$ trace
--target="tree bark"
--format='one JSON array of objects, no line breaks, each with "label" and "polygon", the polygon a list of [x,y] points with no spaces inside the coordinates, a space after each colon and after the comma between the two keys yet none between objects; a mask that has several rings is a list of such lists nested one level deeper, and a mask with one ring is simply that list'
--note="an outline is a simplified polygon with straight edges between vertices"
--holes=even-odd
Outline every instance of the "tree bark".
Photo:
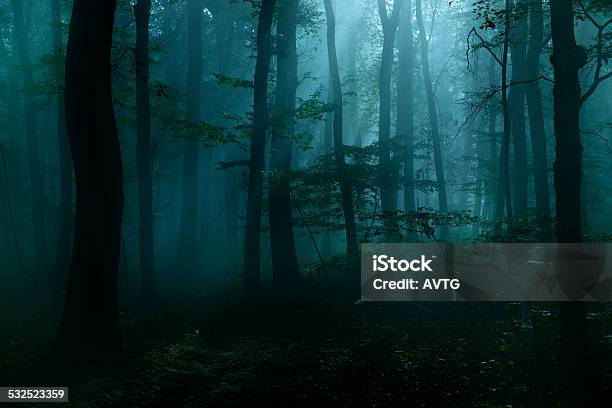
[{"label": "tree bark", "polygon": [[47,260],[45,200],[44,186],[40,158],[40,152],[37,125],[37,109],[34,94],[34,80],[24,19],[23,4],[22,0],[11,0],[12,11],[14,18],[14,45],[21,65],[22,79],[24,90],[24,125],[26,132],[26,141],[28,152],[28,164],[33,217],[32,219],[34,236],[33,240],[36,257],[37,266],[44,266]]},{"label": "tree bark", "polygon": [[73,247],[63,315],[56,347],[65,351],[88,355],[120,350],[120,331],[117,304],[117,287],[123,206],[123,167],[112,102],[110,60],[115,7],[117,3],[113,0],[103,2],[82,0],[74,0],[67,47],[65,71],[65,102],[67,131],[74,166],[76,183],[76,211]]},{"label": "tree bark", "polygon": [[202,54],[202,20],[203,6],[201,0],[187,0],[187,37],[188,66],[186,88],[186,139],[184,147],[182,184],[182,204],[180,221],[177,260],[178,264],[186,270],[189,280],[194,273],[197,263],[198,194],[198,166],[200,145],[199,136],[199,128],[201,104]]},{"label": "tree bark", "polygon": [[261,290],[260,264],[261,203],[263,195],[263,172],[265,168],[265,149],[268,126],[268,78],[272,47],[271,30],[276,0],[262,0],[257,30],[257,54],[254,81],[254,101],[253,134],[250,149],[249,173],[245,236],[244,269],[244,293],[247,298],[252,299],[258,296]]},{"label": "tree bark", "polygon": [[[551,22],[553,53],[550,59],[553,66],[555,82],[553,90],[554,102],[554,122],[556,146],[556,156],[554,164],[554,183],[556,194],[556,241],[569,243],[582,241],[581,217],[582,145],[580,135],[580,102],[581,92],[579,80],[579,70],[586,62],[586,53],[584,49],[576,45],[574,29],[574,18],[571,0],[559,0],[551,3]],[[562,302],[561,307],[561,338],[560,361],[567,380],[573,387],[584,383],[589,374],[592,374],[591,357],[589,351],[588,330],[585,305],[580,302]]]},{"label": "tree bark", "polygon": [[151,124],[149,82],[149,24],[151,8],[151,0],[138,0],[134,7],[136,26],[135,66],[136,70],[136,99],[137,121],[137,165],[139,208],[139,225],[140,275],[140,293],[143,301],[151,301],[155,292],[155,260],[153,225],[153,198],[151,144]]},{"label": "tree bark", "polygon": [[297,61],[296,38],[298,0],[283,0],[278,9],[277,32],[277,75],[275,105],[271,141],[269,205],[269,216],[270,238],[273,272],[273,285],[280,290],[289,290],[294,289],[300,284],[301,279],[295,244],[293,229],[293,212],[291,196],[291,186],[288,178],[291,167],[295,121],[295,104],[297,84]]}]

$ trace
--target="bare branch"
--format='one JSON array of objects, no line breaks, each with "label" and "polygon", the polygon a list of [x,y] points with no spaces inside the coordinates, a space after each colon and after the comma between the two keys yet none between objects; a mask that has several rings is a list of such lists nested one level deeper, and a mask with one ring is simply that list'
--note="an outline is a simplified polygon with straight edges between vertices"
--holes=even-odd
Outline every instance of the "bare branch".
[{"label": "bare branch", "polygon": [[[487,46],[486,42],[483,37],[479,35],[474,26],[472,28],[468,34],[467,40],[468,44],[468,53],[469,51],[469,46],[470,42],[469,41],[472,34],[479,38],[481,42],[482,47],[486,49],[493,57],[497,63],[501,66],[503,65],[502,61],[496,55],[489,46]],[[469,65],[469,57],[468,59],[468,67]]]}]

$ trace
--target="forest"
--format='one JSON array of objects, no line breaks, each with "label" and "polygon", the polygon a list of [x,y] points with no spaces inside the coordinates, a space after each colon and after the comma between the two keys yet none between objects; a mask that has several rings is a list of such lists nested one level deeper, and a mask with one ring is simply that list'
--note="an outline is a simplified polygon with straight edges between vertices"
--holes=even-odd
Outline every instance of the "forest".
[{"label": "forest", "polygon": [[612,170],[612,66],[612,1],[601,0],[0,0],[0,386],[69,387],[69,407],[327,406],[516,407],[612,407],[612,298],[599,302],[363,302],[360,293],[360,245],[366,243],[606,243],[612,241],[612,184],[605,180]]}]

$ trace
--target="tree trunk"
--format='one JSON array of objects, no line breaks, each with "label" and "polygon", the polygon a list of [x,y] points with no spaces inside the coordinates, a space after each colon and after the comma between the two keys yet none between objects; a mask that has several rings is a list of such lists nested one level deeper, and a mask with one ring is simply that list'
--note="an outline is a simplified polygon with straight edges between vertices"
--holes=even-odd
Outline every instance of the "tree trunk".
[{"label": "tree trunk", "polygon": [[511,80],[512,85],[508,93],[508,107],[511,123],[512,136],[514,151],[514,174],[513,178],[514,190],[514,212],[516,216],[523,217],[527,215],[528,167],[525,114],[525,100],[524,85],[515,83],[527,80],[525,73],[526,55],[527,20],[521,8],[526,7],[525,0],[518,0],[515,4],[519,14],[511,13],[511,26],[509,42],[512,67]]},{"label": "tree trunk", "polygon": [[[495,204],[496,198],[493,193],[496,185],[496,178],[499,171],[494,168],[498,157],[496,127],[498,108],[497,103],[490,101],[487,106],[487,110],[489,146],[489,152],[487,158],[489,165],[489,171],[485,180],[485,213],[489,219],[495,219]],[[489,85],[491,88],[495,87],[497,82],[496,75],[496,63],[495,59],[491,57],[488,66],[488,75]]]},{"label": "tree trunk", "polygon": [[262,0],[257,30],[257,55],[254,82],[254,101],[253,134],[250,149],[248,192],[246,216],[244,264],[244,292],[246,297],[252,299],[258,296],[261,290],[260,263],[261,204],[263,196],[263,172],[265,168],[265,149],[268,126],[268,79],[270,60],[272,51],[271,30],[276,0]]},{"label": "tree trunk", "polygon": [[12,10],[14,18],[14,45],[21,65],[22,79],[24,90],[23,96],[24,100],[24,124],[26,132],[26,140],[28,152],[28,162],[32,207],[34,235],[33,240],[37,266],[46,266],[47,254],[45,204],[44,188],[39,150],[39,143],[37,131],[37,109],[34,97],[34,81],[24,20],[23,5],[22,0],[11,0]]},{"label": "tree trunk", "polygon": [[117,287],[120,251],[123,204],[123,167],[112,101],[110,60],[115,7],[117,3],[113,0],[102,2],[75,0],[73,7],[67,46],[65,81],[65,102],[67,131],[74,165],[76,184],[76,211],[73,247],[63,316],[56,345],[61,350],[89,355],[120,350],[120,331],[117,304]]},{"label": "tree trunk", "polygon": [[399,51],[398,57],[399,61],[397,106],[397,138],[402,143],[405,150],[403,160],[403,174],[404,180],[403,189],[404,211],[415,211],[414,168],[414,89],[413,91],[415,50],[411,20],[412,16],[412,7],[411,0],[403,0],[400,13],[398,45]]},{"label": "tree trunk", "polygon": [[[581,92],[579,80],[579,70],[586,61],[586,51],[576,45],[574,30],[574,18],[571,0],[559,0],[551,3],[551,21],[553,53],[550,59],[553,65],[555,82],[553,90],[554,102],[554,122],[556,146],[556,156],[554,164],[554,183],[556,194],[556,241],[569,243],[582,241],[581,218],[582,148],[579,117]],[[561,337],[560,362],[567,379],[571,386],[581,385],[592,372],[585,307],[584,303],[576,302],[562,302],[561,307]]]},{"label": "tree trunk", "polygon": [[[421,57],[424,85],[427,99],[434,156],[434,163],[436,174],[436,181],[438,192],[439,209],[442,213],[448,211],[447,193],[446,192],[444,166],[441,143],[439,132],[437,112],[431,77],[429,64],[427,35],[425,29],[422,11],[421,0],[416,0],[416,18],[419,30],[420,38]],[[442,239],[448,239],[448,228],[442,228]]]},{"label": "tree trunk", "polygon": [[[70,156],[70,149],[66,133],[64,98],[63,92],[57,91],[57,131],[60,168],[60,192],[59,215],[59,227],[56,260],[57,281],[64,285],[70,261],[71,241],[73,195],[73,171]],[[54,51],[58,62],[53,65],[53,72],[58,88],[62,90],[64,79],[64,68],[62,63],[60,62],[64,52],[63,47],[61,23],[61,6],[59,0],[51,0],[52,32],[52,39]]]},{"label": "tree trunk", "polygon": [[350,271],[359,264],[358,256],[359,252],[352,195],[352,188],[350,180],[350,175],[346,168],[345,158],[343,148],[343,97],[337,58],[335,31],[335,15],[331,0],[324,0],[326,13],[327,31],[327,39],[328,59],[333,100],[334,109],[333,124],[333,141],[334,151],[337,169],[340,176],[340,186],[343,212],[345,224],[347,264]]},{"label": "tree trunk", "polygon": [[[541,93],[539,82],[531,82],[524,85],[527,103],[530,133],[532,146],[536,208],[536,213],[538,217],[550,218],[550,204],[548,188],[548,173],[546,139]],[[533,79],[540,76],[540,53],[544,46],[543,30],[544,32],[544,19],[541,1],[529,1],[530,22],[529,45],[525,66],[527,79]]]},{"label": "tree trunk", "polygon": [[359,121],[360,123],[359,106],[359,100],[357,92],[357,47],[358,23],[352,23],[350,28],[349,39],[346,43],[348,56],[347,59],[347,76],[348,80],[347,89],[347,93],[349,96],[347,105],[348,111],[348,115],[346,115],[345,122],[348,128],[345,132],[350,138],[354,146],[361,146],[361,139]]},{"label": "tree trunk", "polygon": [[394,55],[394,51],[395,39],[397,32],[399,20],[399,14],[401,7],[401,0],[394,0],[393,9],[390,17],[387,16],[387,11],[385,0],[378,0],[379,11],[383,32],[383,46],[379,76],[379,96],[380,100],[379,111],[379,152],[381,208],[383,213],[391,215],[397,208],[397,189],[394,184],[395,177],[391,162],[391,139],[390,135],[391,117],[391,78]]},{"label": "tree trunk", "polygon": [[510,21],[510,12],[511,8],[509,0],[506,0],[505,7],[505,26],[501,72],[502,78],[502,88],[501,92],[502,100],[503,132],[499,164],[499,173],[496,197],[495,214],[495,220],[499,222],[503,221],[504,213],[504,203],[505,201],[506,213],[509,224],[512,219],[512,206],[510,186],[509,163],[509,154],[511,131],[511,127],[508,102],[507,81],[508,51],[509,47]]},{"label": "tree trunk", "polygon": [[277,35],[277,75],[274,120],[272,129],[270,167],[271,173],[269,195],[269,216],[270,238],[273,272],[273,283],[276,288],[282,290],[294,289],[300,284],[301,279],[295,244],[293,229],[293,216],[291,194],[291,186],[288,178],[291,168],[295,120],[295,103],[297,84],[297,64],[296,37],[298,0],[285,0],[278,6]]},{"label": "tree trunk", "polygon": [[187,0],[187,36],[188,66],[186,88],[186,139],[184,149],[182,185],[182,202],[177,257],[177,261],[188,273],[188,280],[194,274],[197,267],[197,237],[198,215],[198,165],[200,145],[199,136],[199,128],[201,104],[200,100],[201,94],[202,64],[202,30],[203,6],[201,0]]},{"label": "tree trunk", "polygon": [[140,289],[141,297],[146,301],[152,300],[155,290],[155,276],[153,218],[153,192],[151,168],[152,164],[151,153],[151,127],[149,85],[149,23],[151,8],[151,0],[138,0],[134,7],[136,26],[136,40],[135,57],[136,79],[137,139],[137,163],[139,210],[139,221],[140,277]]}]

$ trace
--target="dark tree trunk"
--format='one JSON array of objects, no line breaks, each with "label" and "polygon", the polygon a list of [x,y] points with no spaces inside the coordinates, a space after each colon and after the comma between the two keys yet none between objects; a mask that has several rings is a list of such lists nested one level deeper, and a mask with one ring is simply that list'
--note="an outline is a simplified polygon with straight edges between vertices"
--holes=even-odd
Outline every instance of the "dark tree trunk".
[{"label": "dark tree trunk", "polygon": [[182,204],[179,231],[177,262],[187,271],[188,275],[194,275],[197,264],[197,238],[198,216],[198,166],[200,145],[199,134],[201,85],[202,73],[202,23],[203,5],[201,0],[187,0],[187,38],[188,66],[186,88],[186,139],[184,148],[182,186]]},{"label": "dark tree trunk", "polygon": [[414,168],[414,93],[413,89],[415,50],[411,20],[412,16],[412,7],[411,0],[403,0],[400,13],[398,45],[399,51],[398,57],[399,61],[397,106],[397,136],[405,151],[403,159],[403,172],[404,182],[403,187],[404,211],[415,211]]},{"label": "dark tree trunk", "polygon": [[337,58],[335,31],[335,16],[331,0],[324,0],[327,24],[327,38],[328,60],[329,66],[334,109],[333,124],[333,141],[334,151],[337,168],[341,178],[340,185],[346,236],[346,251],[349,269],[355,267],[358,263],[358,256],[359,252],[354,214],[352,195],[352,189],[350,179],[350,175],[346,168],[345,158],[343,148],[343,130],[342,126],[343,108],[343,97]]},{"label": "dark tree trunk", "polygon": [[347,105],[348,113],[345,118],[345,123],[348,130],[344,132],[349,136],[355,146],[361,146],[361,139],[359,121],[359,99],[357,93],[357,45],[358,23],[353,23],[350,28],[349,39],[346,44],[348,48],[347,53],[348,55],[347,60],[347,76],[348,80],[347,89],[347,94],[350,95]]},{"label": "dark tree trunk", "polygon": [[62,63],[60,62],[64,52],[63,47],[61,23],[61,8],[59,0],[51,0],[52,30],[52,39],[54,51],[58,62],[53,65],[53,72],[58,87],[57,100],[57,132],[60,167],[60,192],[58,237],[56,261],[57,282],[64,285],[69,266],[70,258],[72,231],[73,182],[73,172],[69,145],[66,133],[64,98],[64,93],[58,89],[63,89],[64,75],[64,68]]},{"label": "dark tree trunk", "polygon": [[278,6],[277,35],[277,75],[274,120],[272,129],[270,167],[271,173],[269,195],[269,216],[270,238],[273,272],[273,284],[278,289],[295,289],[300,283],[301,279],[293,231],[293,212],[291,196],[291,186],[288,178],[291,167],[295,121],[295,103],[297,84],[297,64],[296,37],[298,0],[285,0]]},{"label": "dark tree trunk", "polygon": [[462,210],[466,210],[468,205],[470,184],[470,179],[471,167],[474,154],[473,143],[473,128],[469,125],[464,133],[462,161],[461,171],[457,178],[463,179],[460,188],[461,188],[459,196],[459,208]]},{"label": "dark tree trunk", "polygon": [[[420,38],[421,57],[424,85],[427,98],[428,109],[434,156],[434,163],[436,174],[436,181],[438,192],[439,209],[442,213],[448,211],[448,205],[445,181],[445,176],[441,142],[439,132],[437,112],[430,71],[429,63],[427,35],[425,29],[422,11],[421,0],[416,0],[416,18],[419,30]],[[447,228],[442,228],[442,238],[446,240],[448,233]]]},{"label": "dark tree trunk", "polygon": [[110,60],[115,7],[116,1],[99,1],[74,0],[67,47],[65,74],[65,101],[67,130],[75,172],[76,186],[76,211],[73,247],[63,316],[57,343],[58,349],[87,355],[120,350],[120,331],[117,304],[117,286],[120,251],[123,204],[123,167],[112,102]]},{"label": "dark tree trunk", "polygon": [[140,261],[140,293],[143,300],[149,301],[153,298],[155,290],[155,276],[153,218],[153,200],[151,142],[151,123],[149,85],[149,24],[151,8],[151,0],[138,0],[134,7],[136,26],[136,38],[135,57],[136,79],[137,139],[137,163],[139,210],[139,239]]},{"label": "dark tree trunk", "polygon": [[276,0],[262,0],[257,30],[257,55],[254,82],[254,103],[253,132],[250,149],[248,192],[246,216],[244,264],[244,292],[246,297],[252,299],[258,296],[261,290],[260,261],[261,204],[263,196],[263,172],[265,168],[265,149],[268,126],[268,77],[272,48],[271,30]]},{"label": "dark tree trunk", "polygon": [[[550,203],[548,187],[548,172],[546,138],[541,94],[539,82],[531,82],[524,85],[528,110],[529,124],[532,147],[536,206],[537,217],[550,217]],[[542,1],[529,1],[530,22],[529,45],[525,66],[527,79],[534,79],[540,76],[540,54],[544,46],[544,19],[542,7]]]},{"label": "dark tree trunk", "polygon": [[510,1],[506,0],[505,7],[505,26],[501,69],[502,81],[502,88],[501,93],[502,101],[503,133],[499,164],[499,173],[496,197],[495,214],[495,220],[499,222],[503,221],[504,211],[504,202],[508,221],[510,223],[512,219],[512,204],[510,186],[509,161],[511,130],[510,116],[509,113],[507,74],[510,27],[510,14],[511,8]]},{"label": "dark tree trunk", "polygon": [[23,5],[22,0],[11,0],[12,10],[14,18],[14,45],[21,65],[22,79],[24,90],[24,123],[28,153],[28,162],[32,207],[34,235],[33,240],[36,257],[37,266],[45,266],[47,259],[46,227],[44,186],[39,151],[39,143],[37,131],[37,109],[34,97],[34,80],[24,20]]},{"label": "dark tree trunk", "polygon": [[[554,100],[554,122],[556,146],[556,156],[554,164],[554,183],[556,194],[556,238],[558,242],[572,243],[582,241],[581,219],[582,149],[579,118],[581,90],[579,80],[579,71],[586,61],[586,51],[576,45],[574,30],[574,18],[571,0],[559,0],[551,3],[551,21],[553,53],[550,59],[553,65],[555,82],[553,90]],[[560,360],[562,368],[570,385],[575,386],[584,382],[592,372],[585,307],[584,303],[564,302],[561,306],[561,339]]]},{"label": "dark tree trunk", "polygon": [[514,191],[513,196],[514,212],[516,216],[521,217],[526,216],[527,211],[528,191],[528,166],[525,117],[525,101],[524,84],[515,84],[527,80],[525,73],[526,55],[527,20],[522,8],[526,6],[524,0],[517,0],[514,6],[518,9],[518,13],[511,13],[511,28],[509,42],[512,66],[511,81],[512,85],[508,93],[508,107],[511,123],[512,136],[514,151],[514,173],[513,177]]},{"label": "dark tree trunk", "polygon": [[[498,171],[495,167],[498,158],[496,125],[498,110],[498,104],[494,101],[490,101],[487,107],[487,116],[489,144],[489,150],[487,158],[489,165],[489,170],[485,182],[485,212],[490,219],[495,219],[495,204],[496,198],[493,193],[495,189]],[[492,88],[496,86],[497,80],[496,69],[497,65],[495,59],[491,57],[489,61],[488,70],[488,74],[489,86]]]},{"label": "dark tree trunk", "polygon": [[395,177],[393,169],[391,167],[391,137],[390,133],[391,121],[391,78],[394,55],[395,38],[397,33],[399,18],[399,14],[401,7],[401,0],[394,0],[393,9],[390,16],[387,15],[387,9],[385,0],[378,0],[379,13],[383,31],[383,46],[379,76],[379,96],[380,100],[379,111],[379,146],[380,184],[381,206],[382,212],[392,214],[397,208],[397,188],[394,182]]}]

